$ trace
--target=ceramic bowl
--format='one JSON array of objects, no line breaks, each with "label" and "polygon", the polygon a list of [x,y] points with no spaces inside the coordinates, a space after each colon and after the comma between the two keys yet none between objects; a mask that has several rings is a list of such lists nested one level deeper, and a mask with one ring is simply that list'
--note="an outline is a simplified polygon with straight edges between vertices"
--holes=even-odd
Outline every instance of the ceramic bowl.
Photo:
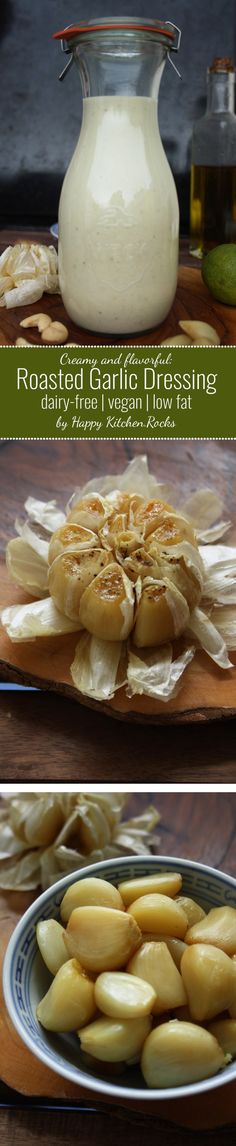
[{"label": "ceramic bowl", "polygon": [[51,978],[43,962],[37,946],[35,930],[38,921],[52,917],[60,919],[60,904],[66,890],[72,883],[92,875],[106,879],[115,885],[130,878],[167,871],[179,871],[183,878],[183,892],[197,900],[206,911],[213,907],[227,904],[236,907],[236,880],[221,872],[191,861],[164,857],[154,856],[150,857],[127,857],[102,862],[66,876],[42,894],[29,908],[15,928],[5,955],[3,981],[6,1004],[13,1023],[22,1039],[35,1056],[58,1074],[76,1084],[98,1092],[103,1096],[110,1095],[118,1102],[120,1098],[148,1101],[173,1098],[200,1094],[223,1085],[236,1077],[236,1061],[231,1063],[222,1071],[210,1078],[196,1083],[168,1089],[147,1089],[139,1066],[127,1067],[124,1073],[110,1077],[104,1073],[101,1078],[96,1072],[96,1068],[84,1064],[77,1036],[73,1034],[54,1034],[42,1028],[36,1019],[36,1007],[48,988]]}]

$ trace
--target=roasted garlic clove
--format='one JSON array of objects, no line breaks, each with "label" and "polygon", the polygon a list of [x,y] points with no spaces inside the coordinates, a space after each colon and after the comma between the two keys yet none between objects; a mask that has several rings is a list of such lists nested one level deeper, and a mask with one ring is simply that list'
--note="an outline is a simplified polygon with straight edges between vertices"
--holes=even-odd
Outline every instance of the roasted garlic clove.
[{"label": "roasted garlic clove", "polygon": [[77,1032],[80,1038],[82,1051],[85,1051],[100,1060],[110,1062],[117,1062],[130,1059],[139,1054],[151,1027],[151,1020],[148,1016],[137,1019],[122,1019],[100,1018],[82,1030]]},{"label": "roasted garlic clove", "polygon": [[234,1059],[236,1056],[236,1021],[230,1018],[231,1019],[218,1019],[209,1025],[208,1029],[217,1040],[221,1047],[225,1055],[229,1055]]},{"label": "roasted garlic clove", "polygon": [[65,933],[64,929],[58,921],[52,918],[52,919],[41,920],[37,925],[36,930],[37,941],[43,959],[50,972],[55,976],[63,964],[68,961],[68,953],[65,945],[64,938]]},{"label": "roasted garlic clove", "polygon": [[145,539],[161,524],[162,520],[166,513],[174,513],[171,506],[161,500],[151,499],[150,501],[142,503],[138,507],[134,513],[134,521],[135,527],[141,527],[143,539]]},{"label": "roasted garlic clove", "polygon": [[171,546],[180,544],[184,540],[188,540],[195,548],[197,545],[195,534],[190,522],[179,514],[173,511],[163,513],[159,522],[148,532],[146,545],[155,540],[159,547],[165,548]]},{"label": "roasted garlic clove", "polygon": [[181,960],[187,945],[184,941],[178,938],[162,933],[149,932],[145,932],[144,938],[146,943],[156,942],[160,942],[165,943],[167,947],[178,970],[180,970]]},{"label": "roasted garlic clove", "polygon": [[122,911],[124,910],[124,904],[118,889],[107,881],[100,878],[92,877],[79,880],[72,884],[67,890],[62,901],[60,911],[63,922],[67,923],[73,910],[78,907],[85,906],[95,906],[108,907]]},{"label": "roasted garlic clove", "polygon": [[55,559],[50,567],[48,576],[50,594],[58,610],[71,620],[78,621],[78,629],[81,625],[79,618],[81,598],[86,588],[106,565],[109,560],[108,554],[101,548],[88,549],[76,553],[72,552],[67,553],[63,553]]},{"label": "roasted garlic clove", "polygon": [[151,931],[158,933],[162,932],[180,938],[184,938],[187,928],[187,918],[182,908],[172,899],[166,895],[159,893],[152,893],[136,899],[128,908],[127,911],[136,921],[142,932]]},{"label": "roasted garlic clove", "polygon": [[147,942],[145,941],[128,963],[127,970],[131,976],[136,975],[151,984],[155,993],[155,1001],[152,1007],[153,1014],[158,1014],[185,1005],[187,1001],[187,997],[183,981],[174,961],[167,946],[164,942]]},{"label": "roasted garlic clove", "polygon": [[189,944],[201,943],[212,944],[216,947],[220,948],[230,956],[236,954],[236,908],[229,906],[223,906],[216,908],[212,908],[204,918],[189,929],[186,936],[186,942]]},{"label": "roasted garlic clove", "polygon": [[99,906],[89,907],[80,907],[73,910],[68,922],[65,938],[67,949],[70,955],[78,959],[88,971],[97,972],[120,969],[124,966],[141,942],[141,932],[135,920],[129,915],[123,911]]},{"label": "roasted garlic clove", "polygon": [[148,1087],[153,1088],[166,1088],[184,1085],[212,1076],[225,1066],[224,1052],[212,1034],[203,1028],[188,1022],[184,1022],[177,1019],[160,1025],[148,1035],[143,1048],[141,1060],[141,1069]]},{"label": "roasted garlic clove", "polygon": [[174,639],[184,631],[188,622],[189,614],[189,609],[185,598],[171,582],[153,581],[148,579],[144,582],[140,600],[137,607],[136,620],[133,635],[134,646],[141,647],[158,646]]},{"label": "roasted garlic clove", "polygon": [[124,903],[127,907],[137,899],[149,893],[160,892],[174,898],[182,886],[182,877],[179,873],[165,872],[162,874],[157,874],[140,877],[131,880],[127,880],[118,885],[120,894]]},{"label": "roasted garlic clove", "polygon": [[234,991],[235,975],[231,960],[225,952],[212,945],[205,943],[200,943],[186,948],[181,961],[181,971],[187,995],[189,1008],[193,1019],[200,1022],[205,1022],[219,1014],[230,1006]]},{"label": "roasted garlic clove", "polygon": [[46,1029],[54,1031],[72,1031],[90,1022],[94,1015],[96,1010],[94,998],[94,984],[81,969],[76,959],[69,959],[60,969],[56,975],[47,993],[41,1001],[37,1008],[37,1017],[39,1021]]},{"label": "roasted garlic clove", "polygon": [[94,548],[98,546],[98,539],[96,533],[83,527],[73,523],[69,523],[56,530],[53,534],[49,545],[48,560],[49,566],[62,553],[66,550],[71,550],[74,552]]},{"label": "roasted garlic clove", "polygon": [[156,999],[155,991],[149,982],[134,975],[129,975],[125,972],[111,971],[113,972],[105,972],[98,976],[95,986],[95,999],[98,1009],[110,1018],[130,1018],[135,1019],[140,1018],[148,1014],[153,1010]]},{"label": "roasted garlic clove", "polygon": [[117,563],[113,562],[106,567],[94,580],[83,593],[80,606],[80,624],[96,637],[112,641],[125,640],[131,631],[133,624],[135,599],[133,588],[123,570]]},{"label": "roasted garlic clove", "polygon": [[198,903],[192,899],[184,895],[177,895],[176,900],[180,905],[183,909],[187,918],[188,923],[188,927],[191,927],[205,918],[206,914],[202,907]]},{"label": "roasted garlic clove", "polygon": [[67,522],[77,523],[78,524],[97,533],[99,529],[101,529],[106,519],[111,512],[108,502],[98,494],[95,492],[86,495],[72,506],[67,517]]}]

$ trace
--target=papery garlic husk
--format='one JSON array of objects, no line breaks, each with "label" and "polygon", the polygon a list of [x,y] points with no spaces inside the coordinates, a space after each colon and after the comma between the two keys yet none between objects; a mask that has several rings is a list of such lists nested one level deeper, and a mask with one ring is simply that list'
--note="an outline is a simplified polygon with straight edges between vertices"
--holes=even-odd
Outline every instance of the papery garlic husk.
[{"label": "papery garlic husk", "polygon": [[142,650],[142,655],[138,655],[130,648],[128,655],[127,678],[127,694],[131,697],[137,694],[144,695],[166,702],[178,693],[182,676],[184,672],[193,659],[195,652],[194,645],[190,645],[173,661],[172,656],[172,645],[168,644],[155,649]]},{"label": "papery garlic husk", "polygon": [[68,633],[78,631],[80,622],[71,620],[57,609],[51,597],[47,597],[42,600],[38,600],[26,605],[21,605],[11,606],[4,609],[1,615],[1,622],[11,640],[15,642],[24,641],[30,641],[34,640],[38,637],[58,636]]},{"label": "papery garlic husk", "polygon": [[119,668],[122,657],[122,641],[100,640],[83,631],[75,650],[75,656],[70,669],[73,682],[75,686],[81,693],[98,700],[107,700],[112,698],[116,690],[126,679],[126,672],[119,676]]},{"label": "papery garlic husk", "polygon": [[47,565],[44,558],[40,557],[30,545],[20,537],[12,539],[8,544],[6,551],[6,563],[8,571],[16,583],[34,596],[43,597],[48,594],[47,573]]},{"label": "papery garlic husk", "polygon": [[[158,838],[151,836],[160,817],[156,808],[150,806],[139,816],[120,822],[128,799],[126,793],[51,793],[27,793],[14,796],[3,796],[0,812],[0,886],[8,890],[14,889],[25,890],[35,889],[41,884],[43,889],[53,885],[61,876],[106,859],[112,859],[121,855],[149,855],[152,842],[158,843]],[[32,846],[32,837],[37,820],[37,836],[44,839],[46,846]],[[52,840],[53,814],[55,834]]]},{"label": "papery garlic husk", "polygon": [[25,509],[29,519],[37,525],[39,525],[50,534],[61,526],[66,522],[66,515],[58,507],[55,500],[44,502],[34,497],[29,496],[25,503]]}]

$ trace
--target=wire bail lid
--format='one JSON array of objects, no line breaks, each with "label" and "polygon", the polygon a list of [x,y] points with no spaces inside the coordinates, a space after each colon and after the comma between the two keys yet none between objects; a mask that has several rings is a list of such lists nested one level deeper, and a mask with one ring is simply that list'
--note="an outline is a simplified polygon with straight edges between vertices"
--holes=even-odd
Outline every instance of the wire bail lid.
[{"label": "wire bail lid", "polygon": [[66,27],[61,31],[54,33],[53,38],[61,40],[61,47],[63,52],[71,56],[58,79],[63,79],[73,63],[74,55],[74,51],[80,40],[89,40],[95,33],[102,35],[113,32],[136,33],[134,32],[144,33],[145,37],[149,40],[157,38],[166,48],[168,58],[170,52],[178,52],[181,39],[181,31],[176,25],[169,21],[162,21],[147,19],[142,20],[140,17],[102,17],[85,22],[83,20],[76,25],[70,25]]}]

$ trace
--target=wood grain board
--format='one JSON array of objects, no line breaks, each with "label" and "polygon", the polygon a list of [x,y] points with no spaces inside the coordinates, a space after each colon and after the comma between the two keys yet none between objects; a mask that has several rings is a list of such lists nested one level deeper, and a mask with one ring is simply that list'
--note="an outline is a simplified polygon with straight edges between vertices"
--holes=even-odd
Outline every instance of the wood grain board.
[{"label": "wood grain board", "polygon": [[[236,453],[235,442],[213,442],[107,443],[68,442],[7,443],[0,452],[0,550],[2,559],[0,565],[0,607],[20,602],[26,602],[30,599],[11,582],[5,568],[4,549],[6,541],[14,532],[13,525],[16,514],[21,514],[26,494],[49,498],[55,496],[62,507],[78,483],[106,471],[122,470],[127,462],[134,454],[147,452],[151,469],[164,481],[168,480],[177,485],[181,499],[199,485],[209,484],[223,496],[227,513],[232,519],[232,529],[227,536],[228,543],[236,541]],[[123,689],[118,691],[113,699],[105,705],[82,697],[73,686],[69,670],[77,640],[76,633],[62,638],[44,638],[40,641],[12,644],[2,630],[0,636],[0,675],[3,680],[10,680],[50,689],[119,719],[155,723],[201,721],[223,717],[233,717],[236,713],[236,670],[223,672],[202,653],[198,653],[184,675],[182,687],[177,697],[165,704],[146,697],[136,697],[129,701]],[[236,657],[231,658],[236,666]]]},{"label": "wood grain board", "polygon": [[180,320],[192,318],[206,322],[215,327],[220,337],[221,345],[234,345],[236,341],[236,308],[220,304],[211,297],[207,288],[202,281],[200,268],[180,266],[179,271],[177,293],[170,313],[162,324],[150,331],[121,338],[105,334],[99,335],[78,327],[69,319],[60,296],[44,294],[43,298],[37,302],[26,307],[19,307],[10,309],[0,308],[0,344],[13,345],[18,337],[23,336],[32,344],[41,344],[40,336],[35,328],[25,331],[20,327],[20,321],[28,315],[40,312],[47,313],[55,320],[65,323],[68,330],[68,341],[81,345],[97,345],[101,344],[112,345],[119,343],[121,345],[155,345],[180,331],[178,325]]},{"label": "wood grain board", "polygon": [[[130,700],[126,694],[125,688],[118,690],[113,698],[105,703],[93,700],[83,695],[73,687],[70,671],[70,666],[73,660],[77,641],[77,634],[70,634],[62,638],[44,638],[31,642],[19,642],[12,644],[4,630],[0,632],[0,676],[4,679],[8,679],[34,687],[49,689],[73,699],[91,708],[121,720],[157,723],[184,723],[236,716],[236,668],[223,673],[203,652],[198,653],[184,674],[182,687],[178,695],[165,704],[152,698],[138,695]],[[31,599],[11,583],[4,567],[0,566],[0,609],[10,604],[26,603]],[[231,658],[236,667],[236,652]]]},{"label": "wood grain board", "polygon": [[[158,831],[160,835],[160,852],[164,854],[167,846],[173,854],[192,855],[199,860],[219,867],[228,872],[234,872],[236,853],[236,796],[231,794],[208,793],[168,795],[164,793],[151,795],[161,813],[161,821]],[[2,1079],[24,1095],[47,1096],[51,1099],[74,1100],[79,1103],[87,1100],[99,1108],[100,1102],[98,1094],[72,1085],[39,1062],[22,1042],[15,1030],[8,1016],[0,987],[0,1070]],[[215,1127],[236,1121],[236,1085],[231,1083],[226,1086],[202,1096],[200,1104],[198,1098],[183,1100],[177,1098],[171,1104],[166,1100],[149,1103],[148,1112],[145,1103],[121,1101],[120,1113],[124,1107],[128,1117],[131,1112],[144,1116],[147,1128],[155,1115],[155,1129],[159,1127],[159,1120],[168,1120],[195,1130]],[[34,897],[34,893],[16,892],[0,893],[0,972],[8,940],[15,925]],[[143,811],[150,794],[131,796],[127,808],[127,815],[134,815]],[[113,1117],[118,1109],[110,1099]]]}]

